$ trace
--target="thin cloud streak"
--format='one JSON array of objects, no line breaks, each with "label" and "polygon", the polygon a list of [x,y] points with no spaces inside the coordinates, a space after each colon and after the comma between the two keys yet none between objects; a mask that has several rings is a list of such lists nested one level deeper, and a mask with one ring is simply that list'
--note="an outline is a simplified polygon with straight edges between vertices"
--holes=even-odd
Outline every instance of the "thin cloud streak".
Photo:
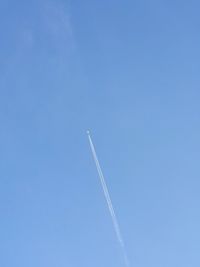
[{"label": "thin cloud streak", "polygon": [[104,194],[108,207],[112,220],[115,232],[123,254],[124,260],[126,267],[129,267],[130,265],[128,257],[126,251],[123,239],[121,233],[120,229],[114,209],[112,203],[107,186],[105,180],[104,176],[101,169],[97,156],[95,150],[89,131],[87,133],[92,153],[96,166],[99,176],[103,190]]}]

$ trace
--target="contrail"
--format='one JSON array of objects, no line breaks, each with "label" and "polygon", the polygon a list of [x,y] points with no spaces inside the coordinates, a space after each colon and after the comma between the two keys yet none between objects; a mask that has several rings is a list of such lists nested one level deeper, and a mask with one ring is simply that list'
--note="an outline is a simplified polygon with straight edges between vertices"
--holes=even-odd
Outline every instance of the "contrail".
[{"label": "contrail", "polygon": [[119,226],[112,203],[107,186],[105,180],[104,176],[101,169],[97,156],[95,150],[91,137],[89,131],[87,131],[89,141],[92,153],[96,166],[99,176],[103,190],[104,194],[108,207],[112,220],[115,232],[116,232],[117,239],[120,245],[123,255],[126,267],[128,267],[130,266],[129,259],[128,259],[124,243]]}]

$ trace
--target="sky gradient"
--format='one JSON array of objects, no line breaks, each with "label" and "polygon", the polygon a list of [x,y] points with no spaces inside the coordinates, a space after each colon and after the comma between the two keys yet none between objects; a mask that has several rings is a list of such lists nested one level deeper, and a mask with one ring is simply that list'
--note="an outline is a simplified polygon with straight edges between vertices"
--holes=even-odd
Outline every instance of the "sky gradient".
[{"label": "sky gradient", "polygon": [[200,214],[199,210],[200,200],[200,169],[199,165],[200,149],[200,100],[200,66],[199,1],[161,0],[144,1],[118,0],[68,0],[25,1],[1,0],[0,5],[0,207],[0,266],[7,267],[19,266],[24,267],[120,267],[125,265],[117,241],[90,150],[86,130],[90,130],[107,183],[132,267],[200,267]]}]

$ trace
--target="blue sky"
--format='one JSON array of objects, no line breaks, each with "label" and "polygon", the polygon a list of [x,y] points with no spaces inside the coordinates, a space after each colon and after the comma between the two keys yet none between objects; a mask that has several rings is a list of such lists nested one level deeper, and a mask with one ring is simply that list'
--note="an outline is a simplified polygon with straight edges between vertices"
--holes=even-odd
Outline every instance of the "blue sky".
[{"label": "blue sky", "polygon": [[132,266],[143,267],[194,267],[200,265],[199,251],[200,247],[199,179],[200,133],[199,119],[200,115],[200,71],[199,1],[159,0],[146,1],[116,0],[27,1],[1,0],[0,5],[0,204],[0,265],[6,267],[17,266],[80,267],[117,267],[124,266],[123,261],[100,185],[87,138],[86,130],[90,129],[110,192]]}]

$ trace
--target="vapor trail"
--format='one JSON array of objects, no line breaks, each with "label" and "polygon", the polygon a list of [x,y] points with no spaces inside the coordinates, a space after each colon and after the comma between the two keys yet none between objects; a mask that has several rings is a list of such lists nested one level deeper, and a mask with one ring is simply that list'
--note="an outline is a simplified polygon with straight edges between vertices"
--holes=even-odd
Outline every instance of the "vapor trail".
[{"label": "vapor trail", "polygon": [[92,153],[96,166],[99,176],[103,190],[104,194],[108,207],[112,220],[115,232],[116,232],[117,239],[121,248],[123,255],[126,267],[128,267],[130,266],[129,262],[125,248],[124,242],[123,240],[119,226],[115,213],[112,203],[107,186],[105,180],[104,176],[101,169],[97,156],[95,150],[89,131],[87,131],[89,141]]}]

